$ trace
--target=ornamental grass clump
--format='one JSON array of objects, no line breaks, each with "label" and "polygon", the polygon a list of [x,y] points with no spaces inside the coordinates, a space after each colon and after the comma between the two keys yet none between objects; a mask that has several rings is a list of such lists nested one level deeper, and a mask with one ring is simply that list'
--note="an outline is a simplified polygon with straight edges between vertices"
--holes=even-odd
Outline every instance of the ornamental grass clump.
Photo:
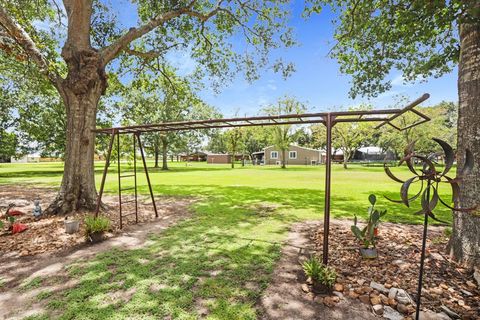
[{"label": "ornamental grass clump", "polygon": [[312,256],[302,264],[303,269],[305,274],[307,278],[307,282],[310,282],[313,287],[313,291],[319,293],[324,293],[330,291],[334,285],[336,281],[337,275],[336,271],[332,268],[325,265],[315,256]]},{"label": "ornamental grass clump", "polygon": [[99,216],[100,217],[88,216],[84,219],[85,225],[85,234],[87,241],[94,242],[98,242],[102,240],[104,233],[110,229],[110,221],[108,218]]}]

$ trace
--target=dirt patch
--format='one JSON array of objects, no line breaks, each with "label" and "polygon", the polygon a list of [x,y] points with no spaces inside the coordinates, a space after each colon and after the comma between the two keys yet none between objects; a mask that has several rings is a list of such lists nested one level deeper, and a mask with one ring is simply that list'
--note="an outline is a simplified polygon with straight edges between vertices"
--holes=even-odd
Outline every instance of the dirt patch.
[{"label": "dirt patch", "polygon": [[[2,259],[65,251],[72,248],[80,246],[85,242],[83,222],[80,225],[80,231],[74,234],[66,234],[64,224],[64,217],[50,216],[45,216],[36,221],[32,215],[34,199],[41,199],[41,204],[43,211],[53,201],[57,190],[44,188],[23,188],[16,186],[9,186],[1,185],[0,190],[0,220],[10,202],[16,205],[15,209],[25,213],[17,218],[17,222],[28,225],[28,229],[22,233],[13,235],[5,231],[0,231],[0,252]],[[181,211],[188,205],[192,203],[192,199],[172,197],[157,197],[156,200],[159,216],[185,214]],[[106,205],[101,214],[111,219],[111,229],[106,237],[110,237],[120,234],[118,196],[104,196],[103,200]],[[138,198],[138,223],[155,221],[155,216],[150,198],[143,196]],[[135,212],[135,202],[130,202],[122,205],[123,215]],[[92,213],[83,211],[70,214],[67,218],[78,220],[82,222],[85,216]],[[123,227],[136,224],[135,215],[129,215],[123,219]],[[123,201],[134,200],[133,196],[123,196]]]},{"label": "dirt patch", "polygon": [[311,231],[319,226],[319,222],[307,222],[293,225],[290,232],[287,240],[282,250],[282,256],[275,269],[274,273],[274,277],[260,300],[259,305],[262,314],[261,319],[347,319],[351,320],[358,319],[369,319],[374,317],[367,306],[357,301],[348,299],[342,299],[332,308],[326,306],[323,302],[324,297],[305,293],[302,289],[302,285],[305,279],[300,263],[314,252],[315,248],[314,242],[309,238]]}]

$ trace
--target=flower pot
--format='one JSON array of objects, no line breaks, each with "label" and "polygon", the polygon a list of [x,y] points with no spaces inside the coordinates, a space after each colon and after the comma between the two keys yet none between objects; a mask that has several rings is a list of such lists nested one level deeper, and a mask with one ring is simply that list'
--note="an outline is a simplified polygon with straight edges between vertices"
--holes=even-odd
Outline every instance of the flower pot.
[{"label": "flower pot", "polygon": [[70,220],[72,221],[65,220],[64,222],[65,228],[65,232],[69,234],[71,234],[75,233],[79,231],[80,221],[76,220]]},{"label": "flower pot", "polygon": [[377,249],[375,248],[360,248],[360,252],[363,258],[368,259],[374,259],[378,257]]},{"label": "flower pot", "polygon": [[96,243],[100,242],[104,240],[104,232],[94,232],[89,234],[88,239],[91,243]]}]

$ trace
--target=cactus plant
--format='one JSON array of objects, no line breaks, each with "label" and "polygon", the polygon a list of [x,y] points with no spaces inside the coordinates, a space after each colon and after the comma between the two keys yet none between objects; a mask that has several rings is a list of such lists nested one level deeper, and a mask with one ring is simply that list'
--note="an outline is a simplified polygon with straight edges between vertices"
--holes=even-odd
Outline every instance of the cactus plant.
[{"label": "cactus plant", "polygon": [[382,217],[386,214],[387,210],[380,210],[375,209],[376,199],[375,195],[371,194],[369,197],[369,201],[371,205],[368,209],[369,216],[367,221],[367,225],[361,230],[357,225],[358,220],[356,214],[354,218],[354,223],[351,227],[352,232],[357,239],[362,242],[364,249],[375,248],[376,246],[376,237],[375,230],[378,226]]}]

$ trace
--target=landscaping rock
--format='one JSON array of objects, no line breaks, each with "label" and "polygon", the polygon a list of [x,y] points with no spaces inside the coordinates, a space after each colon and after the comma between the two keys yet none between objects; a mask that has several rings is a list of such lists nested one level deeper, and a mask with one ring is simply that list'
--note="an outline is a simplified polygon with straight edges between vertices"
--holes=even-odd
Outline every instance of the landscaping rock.
[{"label": "landscaping rock", "polygon": [[383,285],[374,281],[371,281],[369,286],[375,290],[379,291],[379,292],[388,294],[389,293],[389,289],[388,289]]},{"label": "landscaping rock", "polygon": [[390,299],[395,299],[398,291],[398,289],[393,287],[389,290],[388,297]]},{"label": "landscaping rock", "polygon": [[409,314],[409,310],[407,305],[400,303],[398,303],[397,308],[398,312],[403,313],[401,314],[407,315]]},{"label": "landscaping rock", "polygon": [[339,302],[339,298],[335,296],[328,296],[324,298],[323,301],[324,304],[329,307],[333,307]]},{"label": "landscaping rock", "polygon": [[475,266],[474,276],[473,274],[475,281],[476,279],[477,285],[478,286],[480,286],[480,269],[476,267]]},{"label": "landscaping rock", "polygon": [[403,289],[399,289],[397,292],[396,297],[395,297],[399,304],[408,305],[412,304],[413,301],[412,300],[408,294]]},{"label": "landscaping rock", "polygon": [[420,311],[419,315],[419,319],[422,320],[451,320],[451,318],[446,314],[442,312],[441,313],[437,313],[430,311]]},{"label": "landscaping rock", "polygon": [[311,291],[310,290],[309,286],[305,283],[303,283],[301,287],[303,292],[307,293]]},{"label": "landscaping rock", "polygon": [[344,286],[342,284],[338,283],[337,282],[334,286],[334,291],[341,292],[345,291],[344,290]]},{"label": "landscaping rock", "polygon": [[337,291],[333,291],[332,294],[340,298],[341,299],[345,298],[344,297],[343,293]]},{"label": "landscaping rock", "polygon": [[374,296],[370,298],[370,301],[372,305],[377,305],[382,303],[382,302],[379,296]]},{"label": "landscaping rock", "polygon": [[442,304],[441,309],[442,311],[447,314],[450,318],[455,319],[460,319],[460,316],[458,314],[451,310],[447,307],[443,305]]},{"label": "landscaping rock", "polygon": [[362,303],[369,304],[370,304],[370,300],[369,295],[361,295],[360,297],[359,295],[359,299]]},{"label": "landscaping rock", "polygon": [[377,315],[383,315],[384,311],[384,308],[382,304],[377,304],[372,306],[373,313]]},{"label": "landscaping rock", "polygon": [[388,306],[384,306],[383,318],[385,319],[394,320],[402,320],[405,318],[399,312]]}]

